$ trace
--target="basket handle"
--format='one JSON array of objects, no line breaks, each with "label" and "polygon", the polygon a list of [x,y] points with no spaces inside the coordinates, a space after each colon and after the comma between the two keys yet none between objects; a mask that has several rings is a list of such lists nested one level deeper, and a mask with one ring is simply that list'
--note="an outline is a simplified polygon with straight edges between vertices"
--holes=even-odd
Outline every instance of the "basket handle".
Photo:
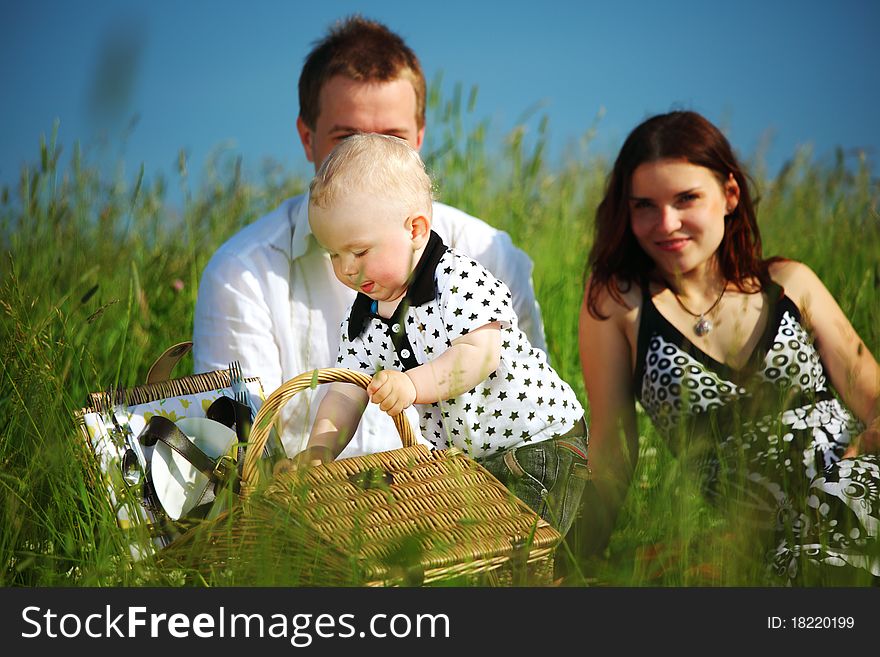
[{"label": "basket handle", "polygon": [[[259,461],[273,424],[284,405],[297,393],[312,388],[316,384],[339,382],[354,384],[366,389],[371,380],[370,376],[347,369],[333,368],[325,368],[305,372],[287,381],[269,395],[261,407],[254,421],[242,470],[241,495],[244,499],[257,488],[260,475]],[[401,413],[392,418],[400,436],[403,448],[416,445],[416,438],[405,414]]]},{"label": "basket handle", "polygon": [[146,379],[146,384],[152,384],[162,382],[170,379],[172,371],[177,363],[188,353],[190,352],[193,346],[193,342],[188,341],[176,344],[166,349],[152,365],[149,370]]}]

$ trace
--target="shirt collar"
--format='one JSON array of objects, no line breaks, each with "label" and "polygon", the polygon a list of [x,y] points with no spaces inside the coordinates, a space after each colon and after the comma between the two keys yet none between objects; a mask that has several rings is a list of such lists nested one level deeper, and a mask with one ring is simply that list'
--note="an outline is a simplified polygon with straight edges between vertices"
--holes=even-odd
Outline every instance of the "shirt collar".
[{"label": "shirt collar", "polygon": [[309,250],[311,233],[308,217],[309,200],[310,196],[308,190],[300,196],[300,204],[293,204],[288,212],[288,215],[292,233],[290,245],[290,259],[294,260],[302,256]]},{"label": "shirt collar", "polygon": [[[425,249],[412,273],[412,280],[403,299],[402,299],[389,322],[400,323],[405,317],[410,306],[420,306],[436,298],[435,271],[441,259],[447,248],[437,233],[432,230]],[[368,322],[369,318],[376,316],[372,310],[373,300],[363,293],[358,293],[351,310],[349,318],[348,333],[349,341],[363,334]]]}]

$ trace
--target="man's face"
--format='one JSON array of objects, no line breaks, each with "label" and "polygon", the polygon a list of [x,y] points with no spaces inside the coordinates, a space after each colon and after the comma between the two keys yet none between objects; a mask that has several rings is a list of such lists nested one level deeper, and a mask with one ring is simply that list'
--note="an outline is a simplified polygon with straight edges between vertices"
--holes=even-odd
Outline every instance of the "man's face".
[{"label": "man's face", "polygon": [[321,90],[319,104],[320,112],[313,131],[299,117],[297,121],[297,127],[307,159],[314,164],[316,172],[326,157],[339,141],[355,133],[376,133],[394,136],[404,139],[416,150],[420,149],[424,134],[424,128],[419,129],[416,120],[416,97],[414,88],[408,80],[400,79],[387,82],[359,82],[343,76],[335,76],[328,81]]}]

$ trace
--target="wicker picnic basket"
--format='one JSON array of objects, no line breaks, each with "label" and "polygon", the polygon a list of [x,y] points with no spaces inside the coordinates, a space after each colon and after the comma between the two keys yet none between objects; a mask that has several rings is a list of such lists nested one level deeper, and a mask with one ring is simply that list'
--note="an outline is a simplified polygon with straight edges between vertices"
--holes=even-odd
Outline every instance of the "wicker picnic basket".
[{"label": "wicker picnic basket", "polygon": [[[143,504],[143,497],[137,496],[122,483],[119,470],[122,447],[109,440],[102,440],[101,435],[107,432],[102,418],[99,425],[95,424],[108,408],[117,403],[130,414],[133,408],[155,402],[165,403],[183,398],[189,399],[188,408],[176,407],[175,419],[191,416],[203,417],[205,410],[200,404],[192,402],[193,398],[203,397],[212,399],[231,388],[232,383],[229,370],[218,370],[171,379],[172,368],[192,349],[192,342],[184,342],[168,347],[152,365],[147,375],[145,384],[126,388],[114,388],[89,393],[85,406],[75,411],[74,418],[83,439],[83,454],[87,464],[86,470],[89,482],[113,508],[117,515],[121,527],[127,530],[137,527],[143,530],[157,548],[162,548],[191,524],[185,519],[175,522],[170,521],[160,508]],[[256,399],[262,400],[263,394],[259,377],[249,377],[242,379]],[[141,553],[141,547],[133,545],[133,552]]]},{"label": "wicker picnic basket", "polygon": [[394,419],[403,447],[387,452],[345,459],[299,472],[288,472],[270,480],[258,458],[272,423],[282,407],[293,395],[321,383],[346,382],[366,387],[370,379],[362,374],[342,369],[325,369],[301,374],[275,390],[265,402],[255,420],[243,469],[239,503],[225,514],[188,532],[160,553],[164,564],[184,568],[215,583],[261,585],[415,585],[457,582],[472,585],[550,584],[552,577],[554,552],[562,536],[513,495],[483,467],[456,449],[433,451],[417,443],[404,414]]}]

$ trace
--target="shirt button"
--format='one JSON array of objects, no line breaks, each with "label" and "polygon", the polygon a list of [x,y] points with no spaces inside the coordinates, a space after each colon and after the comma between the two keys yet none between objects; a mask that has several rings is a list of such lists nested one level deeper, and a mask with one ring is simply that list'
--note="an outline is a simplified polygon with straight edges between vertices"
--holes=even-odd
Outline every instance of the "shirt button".
[{"label": "shirt button", "polygon": [[410,351],[407,349],[403,349],[401,352],[401,356],[405,359],[410,357]]},{"label": "shirt button", "polygon": [[399,323],[396,323],[392,325],[392,331],[395,333],[399,333],[401,329],[401,328]]}]

